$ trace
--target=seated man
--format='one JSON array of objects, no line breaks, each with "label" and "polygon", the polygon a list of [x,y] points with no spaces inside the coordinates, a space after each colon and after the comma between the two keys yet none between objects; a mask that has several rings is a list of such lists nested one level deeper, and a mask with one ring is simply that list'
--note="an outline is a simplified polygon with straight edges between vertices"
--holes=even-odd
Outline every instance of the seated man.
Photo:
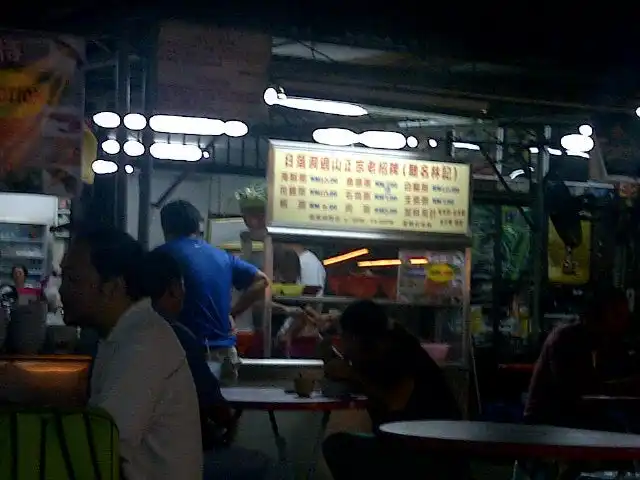
[{"label": "seated man", "polygon": [[465,479],[466,467],[464,460],[451,461],[439,453],[432,456],[410,451],[405,446],[378,435],[380,424],[396,421],[432,419],[461,419],[461,412],[440,368],[422,348],[418,340],[400,327],[393,324],[380,306],[370,301],[359,301],[348,306],[341,315],[340,322],[344,360],[335,358],[326,362],[325,373],[328,378],[352,382],[369,397],[369,412],[374,428],[374,436],[368,436],[340,433],[329,436],[323,444],[323,454],[335,480],[358,478],[392,478],[398,474],[400,468],[405,472],[416,472],[407,478],[449,478],[459,480]]},{"label": "seated man", "polygon": [[[553,330],[546,340],[535,366],[531,381],[524,415],[526,423],[614,431],[625,431],[628,427],[624,420],[620,422],[610,415],[605,405],[584,401],[584,395],[637,393],[638,379],[630,376],[636,372],[628,347],[624,345],[623,336],[629,325],[628,301],[624,292],[618,289],[607,288],[592,295],[583,319],[578,322],[559,326]],[[557,466],[549,462],[519,462],[519,466],[532,478],[548,478]],[[605,465],[596,463],[563,465],[563,479],[580,478],[580,472],[616,468],[621,465]]]},{"label": "seated man", "polygon": [[79,232],[74,238],[62,262],[62,281],[60,292],[65,311],[64,320],[69,325],[94,328],[101,338],[90,381],[90,405],[104,408],[114,419],[119,431],[122,475],[125,480],[176,478],[187,480],[200,480],[202,476],[202,455],[196,391],[184,352],[171,328],[153,309],[150,301],[143,299],[141,284],[143,250],[140,244],[126,233],[111,229],[103,229],[90,232]]},{"label": "seated man", "polygon": [[638,384],[633,381],[619,382],[614,379],[622,379],[636,373],[629,348],[624,345],[623,336],[629,325],[628,299],[623,291],[611,288],[592,296],[584,318],[578,322],[557,327],[546,340],[536,364],[530,385],[524,418],[528,423],[543,424],[581,428],[610,429],[615,427],[587,402],[581,398],[587,394],[627,393]]},{"label": "seated man", "polygon": [[230,446],[235,432],[237,419],[223,397],[217,379],[208,366],[205,354],[205,349],[192,332],[176,321],[181,311],[184,294],[184,288],[179,264],[171,255],[161,250],[157,249],[148,254],[145,263],[145,294],[150,296],[154,307],[169,323],[173,328],[186,353],[187,360],[195,383],[199,403],[202,438],[202,446],[205,453],[204,479],[218,478],[229,480],[252,479],[263,479],[275,474],[271,460],[261,452]]}]

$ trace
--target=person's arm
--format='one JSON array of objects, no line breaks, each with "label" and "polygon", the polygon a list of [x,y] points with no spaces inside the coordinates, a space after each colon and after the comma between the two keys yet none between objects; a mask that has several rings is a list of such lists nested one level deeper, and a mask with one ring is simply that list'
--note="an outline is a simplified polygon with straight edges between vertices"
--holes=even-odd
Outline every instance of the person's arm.
[{"label": "person's arm", "polygon": [[[104,373],[98,392],[93,392],[89,400],[90,405],[102,408],[112,416],[119,431],[122,457],[126,462],[128,454],[138,448],[147,429],[152,419],[154,407],[164,383],[165,379],[171,372],[161,366],[168,364],[168,358],[158,361],[159,357],[157,351],[163,351],[163,355],[169,355],[177,349],[163,349],[161,345],[153,345],[149,342],[136,342],[132,338],[130,343],[121,347],[118,354],[117,363],[109,365]],[[186,362],[186,358],[176,359],[176,362]]]},{"label": "person's arm", "polygon": [[363,376],[346,361],[337,357],[325,363],[325,376],[329,379],[348,382],[359,388],[368,398],[382,405],[390,412],[402,410],[407,404],[411,397],[414,387],[414,382],[412,377],[408,375],[404,378],[398,380],[394,385],[387,388],[380,388]]},{"label": "person's arm", "polygon": [[269,285],[269,280],[265,273],[259,270],[254,266],[234,256],[230,255],[233,285],[236,290],[243,292],[232,307],[230,313],[233,318],[247,310],[253,305],[264,298],[264,291]]}]

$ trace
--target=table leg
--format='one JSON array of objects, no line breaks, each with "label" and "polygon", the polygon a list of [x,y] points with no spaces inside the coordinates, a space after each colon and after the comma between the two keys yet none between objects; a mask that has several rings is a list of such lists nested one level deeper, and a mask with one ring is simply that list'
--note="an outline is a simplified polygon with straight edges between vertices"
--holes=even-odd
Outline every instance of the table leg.
[{"label": "table leg", "polygon": [[316,470],[318,459],[321,449],[322,443],[324,439],[327,427],[330,419],[331,413],[330,411],[323,412],[319,431],[316,438],[313,449],[311,462],[306,476],[307,480],[312,480]]},{"label": "table leg", "polygon": [[288,458],[286,440],[280,433],[274,411],[269,410],[268,413],[270,423],[277,449],[278,460],[283,472],[288,479],[293,479],[293,471]]}]

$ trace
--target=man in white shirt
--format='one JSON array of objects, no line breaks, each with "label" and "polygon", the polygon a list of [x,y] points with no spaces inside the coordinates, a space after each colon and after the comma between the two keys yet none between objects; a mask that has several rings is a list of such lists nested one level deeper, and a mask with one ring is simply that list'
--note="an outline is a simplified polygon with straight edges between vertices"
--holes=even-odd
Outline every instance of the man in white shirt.
[{"label": "man in white shirt", "polygon": [[162,479],[202,480],[202,453],[197,394],[185,355],[171,327],[153,309],[148,299],[141,300],[143,250],[139,243],[126,233],[111,229],[76,234],[62,264],[63,275],[60,291],[65,313],[65,324],[97,329],[101,339],[91,377],[90,404],[104,408],[114,419],[119,431],[122,472],[125,480]]},{"label": "man in white shirt", "polygon": [[320,290],[318,291],[317,296],[322,296],[323,294],[326,278],[326,271],[322,263],[316,255],[300,244],[291,244],[290,247],[298,254],[300,261],[300,284],[307,286],[319,286]]}]

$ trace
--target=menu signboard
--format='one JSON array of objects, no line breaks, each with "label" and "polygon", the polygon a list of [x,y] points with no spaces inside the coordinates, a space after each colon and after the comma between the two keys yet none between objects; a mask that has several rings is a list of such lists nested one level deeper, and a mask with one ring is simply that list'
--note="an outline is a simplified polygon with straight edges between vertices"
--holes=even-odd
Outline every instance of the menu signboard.
[{"label": "menu signboard", "polygon": [[381,152],[377,150],[354,148],[327,148],[303,143],[285,142],[272,142],[270,160],[270,220],[272,224],[310,228],[322,228],[420,232],[446,234],[467,234],[469,218],[469,202],[470,168],[464,164],[420,160],[411,154]]}]

